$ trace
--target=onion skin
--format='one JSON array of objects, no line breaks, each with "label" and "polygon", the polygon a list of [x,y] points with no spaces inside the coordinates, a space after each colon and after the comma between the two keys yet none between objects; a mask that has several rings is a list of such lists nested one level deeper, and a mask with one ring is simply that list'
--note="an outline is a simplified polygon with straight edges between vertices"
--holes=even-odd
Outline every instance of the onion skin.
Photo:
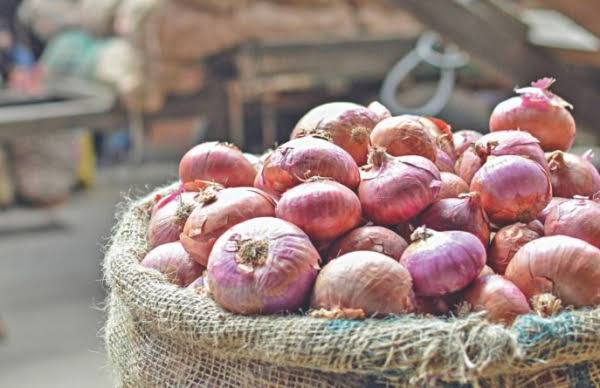
[{"label": "onion skin", "polygon": [[480,271],[479,277],[488,276],[486,275],[491,275],[495,274],[494,270],[490,267],[487,265],[485,265],[481,272]]},{"label": "onion skin", "polygon": [[535,240],[523,246],[515,255],[507,267],[505,275],[507,279],[511,281],[524,293],[528,300],[537,295],[549,293],[559,298],[564,305],[577,307],[594,306],[600,304],[600,250],[587,242],[568,236],[547,236]]},{"label": "onion skin", "polygon": [[429,136],[424,124],[413,116],[409,115],[402,115],[400,116],[392,117],[382,120],[376,125],[371,133],[370,138],[371,144],[385,149],[387,153],[393,156],[418,155],[435,162],[436,158],[436,145],[434,139]]},{"label": "onion skin", "polygon": [[153,248],[163,244],[178,241],[180,233],[182,232],[187,219],[195,207],[201,205],[194,199],[199,193],[191,192],[182,192],[171,198],[166,197],[162,200],[171,199],[167,201],[159,201],[153,210],[148,227],[148,242],[150,247]]},{"label": "onion skin", "polygon": [[206,266],[208,262],[208,257],[215,242],[226,230],[239,223],[257,217],[269,217],[275,215],[275,203],[269,195],[255,188],[246,187],[230,188],[207,195],[207,199],[204,204],[196,208],[190,215],[180,236],[180,241],[190,256],[200,264]]},{"label": "onion skin", "polygon": [[436,148],[436,157],[435,164],[438,168],[440,172],[444,172],[455,173],[454,165],[454,161],[444,151],[439,148]]},{"label": "onion skin", "polygon": [[142,266],[154,269],[164,274],[170,282],[180,287],[186,287],[202,275],[204,268],[193,260],[192,260],[179,242],[171,242],[159,246],[151,250],[144,258],[141,263]]},{"label": "onion skin", "polygon": [[364,226],[355,229],[340,238],[329,248],[329,255],[330,259],[336,258],[347,253],[357,251],[371,251],[381,253],[392,258],[397,261],[399,261],[408,244],[402,237],[391,230],[380,226]]},{"label": "onion skin", "polygon": [[468,184],[470,184],[474,176],[479,170],[483,165],[485,161],[475,150],[475,145],[470,145],[461,155],[455,164],[455,170],[456,174]]},{"label": "onion skin", "polygon": [[354,228],[361,222],[361,204],[355,193],[351,190],[337,182],[328,180],[317,180],[301,184],[285,192],[278,203],[276,209],[276,216],[289,222],[301,228],[312,240],[321,241],[329,241],[337,238]]},{"label": "onion skin", "polygon": [[379,122],[384,119],[392,117],[392,115],[389,109],[379,102],[377,101],[373,101],[366,107],[377,115],[377,122]]},{"label": "onion skin", "polygon": [[264,187],[270,192],[283,193],[289,189],[315,176],[330,178],[352,189],[356,188],[360,181],[360,175],[358,167],[350,154],[334,144],[326,140],[311,136],[307,136],[291,140],[275,149],[267,158],[262,169],[261,177]]},{"label": "onion skin", "polygon": [[544,78],[533,83],[531,87],[522,88],[515,91],[521,95],[504,101],[497,105],[491,114],[489,126],[492,132],[501,130],[518,129],[529,132],[538,139],[543,150],[548,151],[560,150],[565,151],[571,147],[576,133],[576,127],[574,119],[567,109],[573,107],[558,96],[550,92],[549,88],[555,80],[551,78]]},{"label": "onion skin", "polygon": [[547,216],[544,226],[544,231],[547,236],[556,235],[564,235],[569,236],[583,240],[600,249],[600,201],[580,198],[575,199],[567,200],[554,207]]},{"label": "onion skin", "polygon": [[527,299],[517,286],[502,276],[498,275],[487,275],[476,279],[464,292],[464,300],[470,304],[473,311],[487,311],[486,318],[490,321],[511,325],[517,316],[530,313],[531,310]]},{"label": "onion skin", "polygon": [[380,120],[379,114],[370,109],[358,104],[347,102],[333,102],[320,105],[307,112],[299,121],[296,125],[291,135],[291,139],[313,134],[323,135],[331,138],[332,142],[339,146],[350,154],[358,165],[362,165],[366,163],[369,143],[369,135],[375,126]]},{"label": "onion skin", "polygon": [[419,296],[442,296],[463,289],[478,276],[484,267],[486,259],[485,247],[477,237],[469,233],[461,231],[455,231],[437,232],[429,229],[418,228],[413,235],[414,240],[403,253],[400,263],[404,264],[411,274],[414,284],[414,291]]},{"label": "onion skin", "polygon": [[362,180],[358,189],[358,193],[364,213],[367,218],[378,224],[385,225],[393,225],[411,220],[436,199],[441,185],[441,179],[438,168],[429,160],[419,156],[413,156],[391,157],[382,150],[374,148],[370,156],[371,164],[361,170]]},{"label": "onion skin", "polygon": [[417,116],[419,120],[425,124],[425,128],[436,143],[437,147],[444,151],[454,162],[456,159],[456,155],[453,140],[453,136],[450,125],[443,120],[433,117],[423,117]]},{"label": "onion skin", "polygon": [[476,236],[486,248],[489,243],[490,234],[489,221],[482,206],[481,198],[478,192],[471,192],[473,193],[463,194],[458,198],[453,198],[443,199],[435,202],[422,213],[418,217],[417,223],[418,227],[423,225],[430,229],[438,231],[445,231],[456,230],[468,232]]},{"label": "onion skin", "polygon": [[545,208],[538,214],[537,219],[541,222],[543,227],[543,225],[548,215],[556,206],[563,202],[568,200],[568,198],[557,197],[553,197]]},{"label": "onion skin", "polygon": [[568,153],[559,151],[551,152],[548,156],[548,163],[550,171],[553,192],[555,196],[567,198],[571,198],[577,195],[584,196],[591,196],[600,190],[600,175],[591,162],[592,155],[591,150],[585,153],[583,157]]},{"label": "onion skin", "polygon": [[182,157],[179,167],[179,175],[183,184],[200,180],[216,182],[226,187],[252,186],[256,174],[256,170],[252,164],[236,146],[227,143],[215,142],[207,142],[196,146],[191,149]]},{"label": "onion skin", "polygon": [[441,187],[437,197],[438,200],[449,198],[457,198],[460,194],[469,192],[469,186],[463,179],[456,175],[452,173],[442,171],[440,172],[441,180]]},{"label": "onion skin", "polygon": [[472,144],[473,144],[483,136],[483,134],[479,132],[472,130],[461,130],[453,133],[453,140],[455,148],[455,151],[457,158]]},{"label": "onion skin", "polygon": [[412,282],[410,274],[403,266],[393,259],[380,253],[369,251],[356,251],[345,254],[330,262],[323,268],[316,281],[311,301],[311,308],[315,309],[336,310],[362,310],[366,315],[387,314],[399,314],[408,312],[411,307],[410,296],[412,292]]},{"label": "onion skin", "polygon": [[221,236],[215,244],[209,258],[206,280],[212,297],[224,308],[235,313],[248,315],[257,314],[272,314],[280,312],[297,310],[306,305],[319,270],[319,255],[306,234],[297,227],[283,220],[269,217],[259,217],[235,225]]},{"label": "onion skin", "polygon": [[490,158],[475,175],[470,186],[471,191],[480,191],[483,206],[491,222],[498,225],[504,225],[519,222],[527,223],[535,219],[539,213],[549,203],[552,196],[552,190],[548,174],[538,163],[520,156],[508,155]]},{"label": "onion skin", "polygon": [[501,275],[505,273],[506,268],[513,257],[520,248],[529,242],[539,238],[544,235],[532,229],[526,224],[522,223],[516,223],[502,228],[497,232],[492,241],[488,254],[488,265]]}]

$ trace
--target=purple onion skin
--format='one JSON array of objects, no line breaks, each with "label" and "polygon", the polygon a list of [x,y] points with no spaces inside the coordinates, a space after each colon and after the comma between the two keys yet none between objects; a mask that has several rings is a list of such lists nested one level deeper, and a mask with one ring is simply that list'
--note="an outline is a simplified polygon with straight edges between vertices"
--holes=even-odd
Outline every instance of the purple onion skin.
[{"label": "purple onion skin", "polygon": [[547,217],[550,212],[558,205],[568,200],[568,198],[558,197],[553,197],[545,208],[538,214],[537,219],[543,224],[544,224]]},{"label": "purple onion skin", "polygon": [[171,283],[181,287],[185,287],[201,276],[204,268],[193,260],[183,248],[180,242],[169,242],[161,245],[151,250],[144,258],[141,263],[143,267],[154,269],[164,274]]},{"label": "purple onion skin", "polygon": [[540,145],[539,140],[527,132],[515,130],[508,130],[506,131],[498,131],[487,134],[480,139],[475,143],[482,151],[489,150],[489,155],[493,156],[510,155],[517,155],[526,157],[538,163],[548,172],[548,165],[545,154]]},{"label": "purple onion skin", "polygon": [[454,162],[450,156],[445,152],[439,148],[437,148],[436,153],[436,159],[435,164],[438,168],[440,172],[444,172],[455,173]]},{"label": "purple onion skin", "polygon": [[[270,217],[259,217],[241,223],[231,228],[217,240],[209,257],[207,279],[209,289],[213,297],[222,307],[233,312],[246,315],[259,314],[272,314],[280,312],[297,310],[306,305],[319,270],[319,255],[309,238],[301,229],[286,221]],[[261,256],[254,262],[242,259],[248,240],[268,245],[266,256]]]},{"label": "purple onion skin", "polygon": [[458,158],[471,144],[473,144],[478,140],[484,135],[479,132],[472,130],[461,130],[453,133],[453,139],[455,147],[455,151]]},{"label": "purple onion skin", "polygon": [[486,250],[480,240],[475,236],[469,233],[461,231],[455,231],[437,232],[427,229],[423,232],[421,228],[416,231],[426,234],[411,244],[404,252],[400,262],[405,265],[411,274],[414,284],[414,290],[417,295],[432,297],[445,295],[462,289],[478,277],[485,265],[486,259]]},{"label": "purple onion skin", "polygon": [[600,200],[590,200],[582,198],[575,198],[560,203],[551,210],[546,218],[544,226],[544,231],[547,236],[558,235],[563,235],[581,239],[600,249]]}]

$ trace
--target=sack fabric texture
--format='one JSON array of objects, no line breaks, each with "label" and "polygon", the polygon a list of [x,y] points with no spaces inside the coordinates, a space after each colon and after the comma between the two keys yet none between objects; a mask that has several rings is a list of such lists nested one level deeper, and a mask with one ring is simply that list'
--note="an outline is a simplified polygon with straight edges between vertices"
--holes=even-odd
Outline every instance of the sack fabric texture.
[{"label": "sack fabric texture", "polygon": [[521,316],[511,328],[489,323],[479,313],[460,318],[423,317],[410,315],[381,319],[349,320],[327,320],[298,315],[254,316],[234,315],[223,310],[208,296],[172,285],[158,272],[144,268],[139,263],[148,250],[146,232],[150,210],[157,194],[165,194],[175,189],[174,185],[156,191],[139,200],[126,202],[107,249],[104,263],[105,279],[109,292],[107,303],[108,318],[104,333],[106,346],[118,386],[127,387],[390,387],[400,386],[485,387],[587,387],[600,386],[600,308],[567,311],[548,319],[533,315]]}]

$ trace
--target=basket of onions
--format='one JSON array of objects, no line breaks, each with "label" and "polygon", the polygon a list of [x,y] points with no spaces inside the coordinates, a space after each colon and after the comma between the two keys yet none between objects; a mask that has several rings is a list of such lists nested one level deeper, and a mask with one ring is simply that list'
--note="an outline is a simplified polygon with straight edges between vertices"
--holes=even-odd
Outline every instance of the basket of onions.
[{"label": "basket of onions", "polygon": [[591,153],[581,156],[568,153],[576,128],[567,103],[549,90],[552,79],[543,79],[516,91],[519,95],[499,104],[490,118],[490,135],[469,130],[452,132],[450,126],[439,119],[409,115],[394,117],[380,104],[329,103],[311,110],[299,121],[289,141],[260,157],[245,154],[232,144],[214,142],[197,145],[181,158],[178,182],[131,203],[121,216],[107,251],[103,267],[109,292],[105,342],[120,385],[130,387],[168,387],[191,386],[224,387],[285,387],[438,386],[445,383],[490,386],[593,386],[600,377],[600,177],[591,163]]}]

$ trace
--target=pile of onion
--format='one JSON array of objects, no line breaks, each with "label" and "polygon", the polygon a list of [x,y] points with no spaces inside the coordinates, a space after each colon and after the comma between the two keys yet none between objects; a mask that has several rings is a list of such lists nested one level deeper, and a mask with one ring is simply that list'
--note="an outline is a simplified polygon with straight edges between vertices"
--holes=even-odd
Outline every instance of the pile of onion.
[{"label": "pile of onion", "polygon": [[440,172],[441,180],[441,185],[440,190],[437,197],[438,199],[453,198],[457,198],[460,194],[469,192],[469,186],[463,179],[456,175],[452,173],[442,171]]},{"label": "pile of onion", "polygon": [[371,132],[370,139],[372,145],[382,148],[389,154],[393,156],[418,155],[435,162],[437,149],[435,141],[428,133],[422,121],[418,120],[415,116],[407,115],[392,117],[383,120],[378,123]]},{"label": "pile of onion", "polygon": [[141,263],[142,266],[156,270],[164,274],[170,282],[181,287],[186,287],[202,275],[204,268],[192,259],[183,248],[180,242],[171,242],[159,246],[151,250],[144,258]]},{"label": "pile of onion", "polygon": [[553,191],[554,196],[567,198],[571,198],[577,195],[584,196],[591,196],[600,190],[600,174],[592,163],[593,154],[590,149],[581,156],[559,151],[555,151],[548,154],[548,164],[550,172]]},{"label": "pile of onion", "polygon": [[517,129],[529,132],[538,139],[543,150],[548,151],[560,150],[565,151],[571,147],[576,133],[575,120],[566,108],[573,108],[570,104],[549,90],[550,86],[556,81],[552,78],[544,78],[530,84],[532,86],[514,90],[520,95],[502,102],[496,106],[490,117],[489,127],[492,132],[497,131]]},{"label": "pile of onion", "polygon": [[369,135],[377,123],[381,120],[380,116],[385,114],[379,106],[375,106],[375,111],[358,104],[347,102],[333,102],[317,106],[304,115],[296,125],[291,134],[291,139],[314,134],[327,137],[350,154],[358,165],[366,164],[369,142]]},{"label": "pile of onion", "polygon": [[557,205],[551,210],[546,218],[544,226],[544,231],[547,236],[556,235],[564,235],[574,237],[580,239],[600,248],[600,196],[592,200],[581,198],[577,198],[565,201]]},{"label": "pile of onion", "polygon": [[516,223],[501,228],[495,235],[491,243],[488,255],[488,264],[493,270],[499,274],[504,274],[507,266],[513,257],[520,248],[527,243],[543,236],[543,226],[541,231],[532,224]]},{"label": "pile of onion", "polygon": [[369,158],[369,165],[362,168],[361,173],[362,179],[358,189],[358,193],[364,213],[368,219],[382,225],[391,225],[408,221],[412,219],[433,202],[439,191],[441,184],[439,170],[430,160],[419,156],[412,156],[392,157],[381,149],[372,148]]},{"label": "pile of onion", "polygon": [[402,254],[407,246],[407,242],[398,234],[387,228],[379,226],[364,226],[355,229],[338,239],[329,249],[329,257],[332,259],[350,252],[359,251],[371,251],[384,254],[398,261],[400,260]]},{"label": "pile of onion", "polygon": [[221,236],[214,245],[209,257],[206,280],[211,294],[216,301],[226,309],[238,314],[270,314],[287,311],[295,311],[306,305],[319,270],[319,255],[306,234],[293,224],[280,219],[268,217],[259,217],[235,225]]}]

